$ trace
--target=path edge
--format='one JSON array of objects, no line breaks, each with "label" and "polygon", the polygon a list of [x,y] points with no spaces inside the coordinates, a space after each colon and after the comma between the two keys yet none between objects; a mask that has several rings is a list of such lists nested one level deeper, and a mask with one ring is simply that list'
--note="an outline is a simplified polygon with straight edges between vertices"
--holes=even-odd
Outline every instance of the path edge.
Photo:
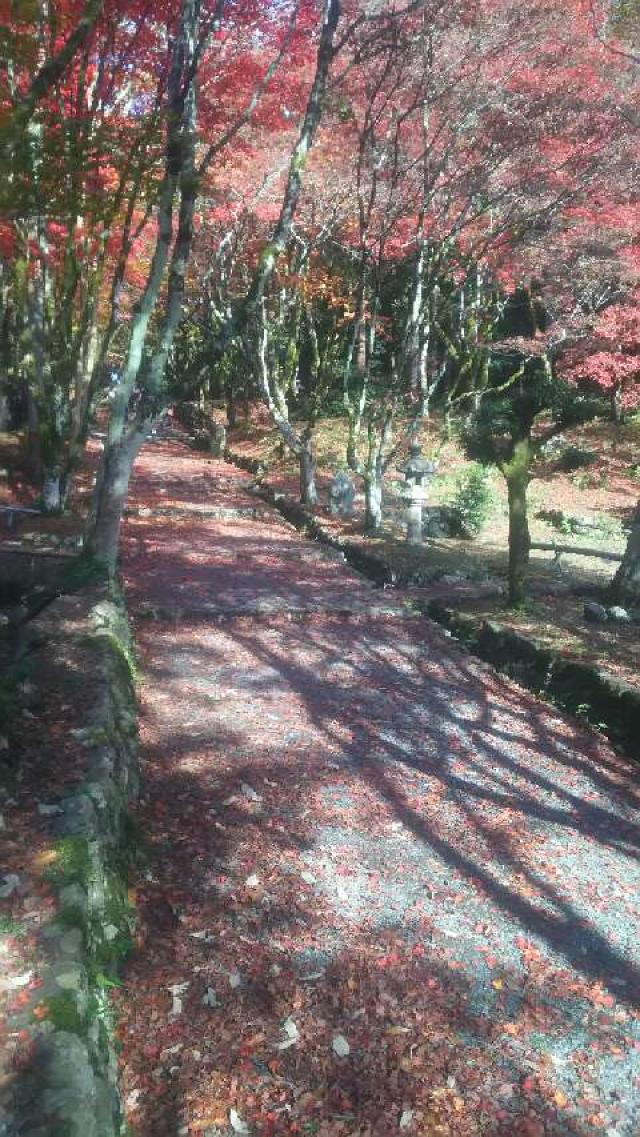
[{"label": "path edge", "polygon": [[13,1109],[16,1135],[34,1137],[119,1137],[125,1130],[119,1090],[113,1013],[109,993],[117,984],[118,966],[130,950],[134,923],[127,878],[136,843],[129,809],[139,792],[138,748],[132,637],[122,594],[114,582],[88,589],[86,613],[77,633],[97,672],[99,694],[82,734],[88,753],[87,775],[62,799],[55,825],[55,860],[49,877],[58,912],[43,932],[46,962],[36,996],[44,1015],[34,1017],[30,1065],[17,1085]]},{"label": "path edge", "polygon": [[582,663],[540,645],[522,634],[492,620],[479,620],[461,613],[437,599],[431,599],[422,606],[425,615],[438,624],[475,656],[490,664],[492,668],[575,717],[605,732],[610,741],[631,759],[640,760],[640,739],[638,735],[640,720],[640,692],[624,681],[595,666]]},{"label": "path edge", "polygon": [[352,542],[333,533],[324,526],[318,517],[289,495],[275,489],[263,480],[268,468],[264,462],[240,455],[227,446],[224,452],[224,458],[230,463],[254,475],[257,480],[254,492],[275,509],[299,531],[340,552],[348,564],[379,586],[394,587],[404,583],[384,559],[362,549]]},{"label": "path edge", "polygon": [[[492,621],[477,622],[448,606],[439,598],[417,603],[423,616],[441,627],[465,649],[489,665],[500,675],[513,680],[540,698],[599,731],[604,730],[610,742],[618,747],[626,757],[640,761],[640,738],[637,730],[640,719],[640,692],[601,669],[572,660],[542,647],[527,637]],[[384,560],[331,533],[315,515],[289,495],[276,490],[263,480],[268,469],[264,462],[240,455],[227,446],[224,457],[227,461],[253,474],[259,481],[255,491],[297,529],[322,543],[340,551],[351,566],[377,584],[386,587],[401,588],[409,583],[396,574]]]}]

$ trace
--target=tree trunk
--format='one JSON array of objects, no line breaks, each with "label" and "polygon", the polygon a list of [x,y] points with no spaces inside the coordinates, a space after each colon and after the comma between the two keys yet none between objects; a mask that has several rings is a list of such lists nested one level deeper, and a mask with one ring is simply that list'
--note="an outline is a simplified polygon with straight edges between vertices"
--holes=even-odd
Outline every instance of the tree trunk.
[{"label": "tree trunk", "polygon": [[611,421],[618,425],[622,423],[622,389],[621,384],[615,383],[612,388],[610,398]]},{"label": "tree trunk", "polygon": [[44,469],[41,498],[43,511],[47,513],[60,513],[66,506],[66,482],[59,468],[53,467]]},{"label": "tree trunk", "polygon": [[307,429],[302,435],[299,459],[300,463],[300,499],[303,504],[310,507],[316,506],[318,498],[316,484],[316,465],[313,434]]},{"label": "tree trunk", "polygon": [[346,455],[347,466],[353,471],[357,471],[358,467],[357,451],[356,436],[356,432],[354,419],[350,416]]},{"label": "tree trunk", "polygon": [[122,514],[128,492],[129,482],[134,461],[146,437],[145,430],[138,430],[124,435],[120,442],[105,450],[101,466],[99,484],[96,488],[95,505],[86,544],[86,551],[107,567],[110,573],[114,572],[117,562]]},{"label": "tree trunk", "polygon": [[9,430],[11,427],[11,414],[8,396],[5,394],[0,394],[0,431],[4,432]]},{"label": "tree trunk", "polygon": [[370,536],[379,535],[382,529],[382,507],[384,474],[379,470],[370,470],[365,479],[365,533]]},{"label": "tree trunk", "polygon": [[291,155],[279,216],[270,239],[263,248],[249,289],[241,310],[241,322],[250,324],[252,313],[261,306],[279,256],[286,248],[302,188],[304,169],[323,113],[331,65],[334,57],[334,38],[341,14],[341,0],[324,0],[321,26],[317,52],[315,72],[299,134]]},{"label": "tree trunk", "polygon": [[528,523],[527,508],[527,492],[529,477],[530,445],[527,439],[516,443],[512,461],[504,471],[507,482],[509,513],[509,590],[508,595],[510,607],[519,607],[525,602],[527,595],[527,585],[531,542]]},{"label": "tree trunk", "polygon": [[622,604],[640,605],[640,504],[635,515],[622,562],[613,579],[610,589],[611,599]]},{"label": "tree trunk", "polygon": [[237,410],[233,387],[230,381],[225,385],[225,398],[227,425],[229,430],[233,430],[237,425]]},{"label": "tree trunk", "polygon": [[[197,48],[200,25],[198,0],[182,0],[178,30],[172,45],[168,82],[168,110],[164,177],[159,192],[157,237],[147,279],[132,322],[123,375],[112,400],[108,432],[97,481],[92,513],[87,528],[86,550],[113,572],[117,561],[121,519],[134,460],[156,421],[167,411],[168,395],[164,386],[166,366],[182,311],[186,273],[193,235],[193,220],[198,191],[198,179],[195,168],[195,151]],[[149,328],[161,298],[166,273],[167,279],[162,315],[152,351],[147,351]],[[174,235],[176,192],[179,200],[177,230]],[[141,388],[141,398],[135,406],[135,385]]]}]

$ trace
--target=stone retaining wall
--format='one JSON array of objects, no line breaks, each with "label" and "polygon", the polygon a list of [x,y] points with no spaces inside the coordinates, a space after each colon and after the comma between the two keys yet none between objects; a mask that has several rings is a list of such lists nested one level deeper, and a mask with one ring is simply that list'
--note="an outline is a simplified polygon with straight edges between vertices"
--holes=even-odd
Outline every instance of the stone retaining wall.
[{"label": "stone retaining wall", "polygon": [[[106,585],[95,586],[80,598],[80,613],[74,610],[74,632],[82,643],[82,666],[86,667],[87,651],[98,676],[101,693],[81,733],[88,752],[88,770],[84,780],[64,797],[55,823],[56,837],[51,879],[58,906],[56,917],[42,931],[45,962],[37,995],[38,1004],[47,1008],[46,1016],[33,1026],[32,1061],[17,1083],[8,1137],[111,1137],[123,1133],[109,999],[119,963],[129,948],[133,923],[127,895],[127,867],[133,843],[128,808],[138,789],[136,720],[132,676],[131,640],[123,603],[117,591]],[[47,609],[46,621],[55,623],[57,605],[63,618],[68,597],[62,597]]]},{"label": "stone retaining wall", "polygon": [[448,630],[475,654],[535,693],[551,699],[562,708],[580,716],[601,729],[632,758],[640,759],[640,691],[595,666],[564,658],[558,653],[542,647],[521,634],[492,621],[481,621],[461,614],[438,600],[432,600],[425,605],[425,613]]}]

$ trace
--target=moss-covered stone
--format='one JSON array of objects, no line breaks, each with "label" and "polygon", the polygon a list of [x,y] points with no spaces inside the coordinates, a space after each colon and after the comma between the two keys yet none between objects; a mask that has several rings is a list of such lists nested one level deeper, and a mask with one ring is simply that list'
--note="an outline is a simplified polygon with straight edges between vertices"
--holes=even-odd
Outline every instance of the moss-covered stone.
[{"label": "moss-covered stone", "polygon": [[94,658],[98,695],[82,739],[87,748],[89,767],[87,777],[63,800],[54,857],[47,874],[60,903],[55,918],[42,934],[49,966],[43,973],[34,1027],[38,1058],[32,1073],[24,1079],[16,1096],[16,1131],[44,1137],[114,1137],[122,1131],[109,995],[110,988],[117,985],[117,967],[130,948],[134,919],[127,892],[127,870],[134,854],[135,832],[129,817],[129,806],[138,786],[134,691],[135,662],[126,616],[120,597],[111,585],[96,585],[84,632],[77,637],[84,655],[88,647]]},{"label": "moss-covered stone", "polygon": [[599,668],[576,660],[570,660],[493,621],[482,621],[461,614],[434,599],[426,605],[426,613],[449,631],[475,654],[530,689],[550,699],[559,706],[600,728],[631,757],[640,758],[640,692]]}]

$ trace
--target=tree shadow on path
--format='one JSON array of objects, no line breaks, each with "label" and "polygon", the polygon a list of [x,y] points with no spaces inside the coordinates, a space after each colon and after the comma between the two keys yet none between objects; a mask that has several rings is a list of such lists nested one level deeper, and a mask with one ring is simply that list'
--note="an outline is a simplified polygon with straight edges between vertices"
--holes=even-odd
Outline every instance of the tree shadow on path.
[{"label": "tree shadow on path", "polygon": [[[215,624],[141,624],[145,711],[142,721],[149,799],[141,813],[152,838],[150,878],[140,886],[145,938],[128,971],[126,996],[130,1017],[124,1040],[125,1085],[145,1088],[132,1119],[139,1134],[175,1133],[165,1120],[208,1122],[212,1133],[226,1132],[230,1102],[261,1133],[364,1134],[395,1133],[404,1110],[414,1110],[413,1132],[589,1137],[607,1124],[625,1137],[634,1134],[632,1072],[640,982],[636,957],[639,814],[632,769],[586,730],[491,674],[422,621],[348,621],[314,616],[304,621],[234,619]],[[169,986],[187,982],[181,1013],[172,1018]],[[300,1036],[282,1052],[282,1024],[291,1018]],[[348,1038],[351,1053],[340,1060],[332,1048],[336,1032]],[[201,1001],[210,986],[221,1004],[212,1008]]]}]

